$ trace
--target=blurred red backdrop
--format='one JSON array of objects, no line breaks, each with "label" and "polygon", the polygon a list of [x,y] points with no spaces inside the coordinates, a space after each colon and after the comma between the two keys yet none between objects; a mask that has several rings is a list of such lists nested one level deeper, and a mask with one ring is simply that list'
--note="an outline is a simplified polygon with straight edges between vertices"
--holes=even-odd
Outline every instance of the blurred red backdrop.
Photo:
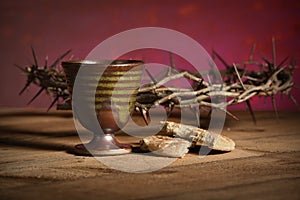
[{"label": "blurred red backdrop", "polygon": [[[73,59],[82,59],[100,42],[113,35],[128,29],[150,26],[169,28],[183,33],[198,41],[209,53],[214,49],[229,63],[243,61],[248,58],[251,47],[254,41],[257,45],[256,58],[263,54],[272,59],[272,50],[271,39],[273,35],[276,39],[278,63],[286,56],[299,57],[300,49],[300,5],[299,1],[289,0],[247,0],[243,1],[237,0],[200,0],[190,1],[148,0],[144,1],[136,0],[122,1],[110,0],[90,1],[76,0],[29,0],[25,1],[11,0],[1,0],[0,5],[0,49],[1,66],[0,89],[1,98],[0,107],[5,108],[28,107],[26,104],[34,95],[39,88],[33,86],[21,96],[17,95],[25,83],[27,78],[13,64],[25,66],[33,63],[30,46],[34,46],[40,64],[44,64],[44,57],[48,54],[50,62],[68,49],[72,49]],[[29,107],[49,107],[51,99],[45,94],[37,98]],[[265,104],[258,98],[252,99],[254,110],[272,109],[271,103],[268,99]],[[277,98],[278,108],[282,110],[291,110],[296,108],[287,98]],[[295,83],[299,85],[300,68],[295,71]],[[293,94],[300,103],[300,91],[294,90]],[[161,59],[169,60],[169,54],[162,55]],[[219,68],[225,68],[221,64],[217,63]],[[141,59],[140,54],[134,59]],[[244,106],[234,107],[244,109]]]}]

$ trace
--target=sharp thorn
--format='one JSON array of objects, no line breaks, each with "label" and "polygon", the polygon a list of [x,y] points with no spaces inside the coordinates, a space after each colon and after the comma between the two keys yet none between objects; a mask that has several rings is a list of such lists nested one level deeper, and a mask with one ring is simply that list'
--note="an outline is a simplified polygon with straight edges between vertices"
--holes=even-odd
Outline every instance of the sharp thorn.
[{"label": "sharp thorn", "polygon": [[233,114],[227,110],[225,109],[227,108],[219,108],[211,107],[211,109],[209,111],[208,115],[211,116],[213,109],[218,109],[224,112],[234,119],[237,120],[238,120],[240,119]]},{"label": "sharp thorn", "polygon": [[277,119],[279,119],[278,111],[277,110],[276,101],[274,96],[270,97],[272,98],[272,105]]},{"label": "sharp thorn", "polygon": [[239,118],[231,113],[232,112],[226,111],[226,113],[234,119],[238,121],[239,119]]},{"label": "sharp thorn", "polygon": [[170,117],[174,108],[174,104],[169,104],[169,107],[167,117],[168,119]]},{"label": "sharp thorn", "polygon": [[141,114],[146,125],[148,126],[148,119],[146,111],[142,108],[139,107],[139,110]]},{"label": "sharp thorn", "polygon": [[263,55],[261,55],[261,57],[267,64],[271,64],[271,62]]},{"label": "sharp thorn", "polygon": [[58,100],[59,98],[59,96],[56,96],[56,97],[52,102],[48,108],[47,111],[48,112]]},{"label": "sharp thorn", "polygon": [[19,95],[23,95],[21,94],[29,87],[30,83],[28,84],[26,84],[23,89],[19,92]]},{"label": "sharp thorn", "polygon": [[172,69],[175,69],[175,65],[173,56],[172,52],[169,52],[170,62],[170,68],[168,68],[168,71],[167,76],[170,76],[172,73]]},{"label": "sharp thorn", "polygon": [[299,111],[300,109],[300,107],[298,103],[292,94],[289,94],[289,97],[296,106]]},{"label": "sharp thorn", "polygon": [[34,64],[36,68],[38,68],[38,64],[37,59],[34,48],[33,47],[32,45],[31,47],[32,53],[34,60]]},{"label": "sharp thorn", "polygon": [[244,85],[240,76],[237,68],[235,64],[233,62],[233,66],[235,70],[237,76],[244,90],[246,90]]},{"label": "sharp thorn", "polygon": [[151,80],[154,84],[157,84],[157,81],[156,80],[147,69],[145,69],[146,73],[147,73]]},{"label": "sharp thorn", "polygon": [[277,65],[276,64],[276,48],[275,41],[275,37],[272,37],[272,43],[273,57],[273,61],[274,67],[276,70]]},{"label": "sharp thorn", "polygon": [[211,86],[212,84],[209,74],[205,75],[207,76],[207,80],[209,85]]},{"label": "sharp thorn", "polygon": [[249,111],[251,115],[253,123],[256,125],[257,123],[256,118],[251,105],[249,100],[246,100],[246,104]]},{"label": "sharp thorn", "polygon": [[44,69],[46,69],[48,64],[48,54],[45,58],[45,62]]},{"label": "sharp thorn", "polygon": [[36,94],[27,104],[28,105],[34,101],[42,92],[45,88],[43,86]]},{"label": "sharp thorn", "polygon": [[26,70],[20,66],[16,64],[13,65],[22,71],[26,73]]},{"label": "sharp thorn", "polygon": [[214,50],[213,51],[213,55],[215,55],[223,64],[227,69],[228,67],[229,69],[230,65],[228,65],[224,59]]},{"label": "sharp thorn", "polygon": [[[197,82],[197,86],[196,91],[200,90],[201,89],[203,85],[203,81],[204,81],[202,78],[200,82]],[[223,85],[220,86],[223,87]]]},{"label": "sharp thorn", "polygon": [[273,71],[274,69],[274,67],[272,63],[263,55],[261,55],[262,59],[266,62],[269,69],[269,71]]},{"label": "sharp thorn", "polygon": [[249,56],[248,61],[253,61],[253,56],[256,48],[256,44],[254,43],[252,47],[251,52]]},{"label": "sharp thorn", "polygon": [[277,67],[279,67],[283,65],[288,59],[289,57],[288,56],[284,59],[283,59]]},{"label": "sharp thorn", "polygon": [[69,50],[63,54],[56,59],[50,67],[51,68],[55,67],[63,58],[71,52],[71,50]]}]

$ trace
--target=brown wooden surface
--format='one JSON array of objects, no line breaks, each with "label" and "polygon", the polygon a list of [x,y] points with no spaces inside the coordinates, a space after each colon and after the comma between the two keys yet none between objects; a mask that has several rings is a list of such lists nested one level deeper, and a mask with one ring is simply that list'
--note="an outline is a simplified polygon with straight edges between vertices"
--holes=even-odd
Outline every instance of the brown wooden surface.
[{"label": "brown wooden surface", "polygon": [[[232,138],[236,143],[236,150],[229,153],[219,153],[213,152],[200,160],[197,154],[192,152],[165,168],[155,172],[136,174],[120,172],[105,166],[92,157],[76,156],[67,152],[67,149],[80,142],[75,129],[71,112],[52,111],[47,113],[43,110],[1,110],[0,115],[0,181],[1,199],[138,199],[300,199],[300,193],[300,112],[281,112],[278,121],[275,117],[273,112],[256,112],[258,124],[254,126],[248,113],[240,112],[234,113],[240,118],[239,122],[228,117],[222,134]],[[120,136],[120,140],[134,143],[139,141],[135,138]]]}]

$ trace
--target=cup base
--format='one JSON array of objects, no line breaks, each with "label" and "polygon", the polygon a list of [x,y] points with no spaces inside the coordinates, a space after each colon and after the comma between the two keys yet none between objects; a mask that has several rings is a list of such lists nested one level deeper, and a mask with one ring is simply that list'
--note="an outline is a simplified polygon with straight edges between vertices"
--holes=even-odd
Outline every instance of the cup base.
[{"label": "cup base", "polygon": [[94,138],[88,143],[75,145],[75,147],[70,150],[69,153],[72,153],[76,155],[83,156],[109,156],[127,154],[131,152],[132,150],[131,145],[127,144],[120,143],[113,135],[109,134],[108,134],[104,136],[94,136]]}]

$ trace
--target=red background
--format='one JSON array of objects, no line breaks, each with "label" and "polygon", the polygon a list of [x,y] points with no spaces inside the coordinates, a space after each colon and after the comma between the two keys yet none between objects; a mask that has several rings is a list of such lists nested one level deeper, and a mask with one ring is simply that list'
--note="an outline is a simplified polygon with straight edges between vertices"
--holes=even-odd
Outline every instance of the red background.
[{"label": "red background", "polygon": [[[287,55],[299,57],[300,53],[300,5],[299,1],[289,0],[276,1],[258,0],[223,0],[177,1],[159,0],[143,1],[139,0],[121,1],[46,0],[42,1],[34,0],[21,1],[13,0],[1,0],[0,5],[0,54],[1,62],[0,92],[1,96],[0,107],[25,107],[30,98],[37,92],[38,88],[33,86],[21,96],[17,95],[26,82],[26,78],[13,64],[25,66],[33,62],[30,49],[31,44],[35,47],[40,65],[44,64],[44,59],[47,54],[50,62],[68,49],[72,49],[73,59],[82,59],[97,45],[102,41],[115,34],[133,28],[151,26],[170,28],[183,33],[198,41],[209,53],[214,48],[228,63],[244,61],[248,56],[253,42],[257,44],[256,58],[263,54],[272,59],[272,48],[271,41],[273,35],[276,39],[278,63]],[[46,94],[39,96],[29,107],[48,107],[51,101]],[[279,110],[291,110],[296,108],[287,98],[277,98]],[[252,99],[254,109],[272,109],[271,101],[267,100],[265,104],[258,98]],[[300,68],[295,71],[295,83],[299,85]],[[293,94],[300,103],[300,91],[293,90]],[[169,60],[169,55],[160,55],[164,59]],[[219,68],[224,68],[221,64],[217,63]],[[244,109],[244,105],[237,108]]]}]

